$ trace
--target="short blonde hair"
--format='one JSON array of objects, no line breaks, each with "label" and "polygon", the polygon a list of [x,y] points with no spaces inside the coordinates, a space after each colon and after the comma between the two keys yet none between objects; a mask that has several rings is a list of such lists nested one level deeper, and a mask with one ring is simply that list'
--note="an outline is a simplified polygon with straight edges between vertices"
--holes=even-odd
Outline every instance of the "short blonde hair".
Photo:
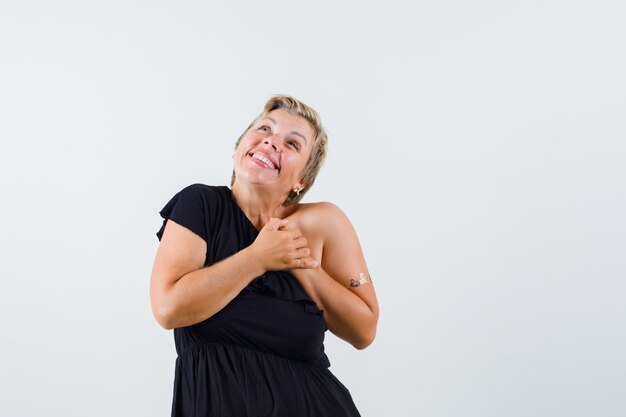
[{"label": "short blonde hair", "polygon": [[[289,205],[299,202],[314,183],[321,167],[326,157],[327,151],[328,136],[323,127],[321,121],[319,114],[312,108],[298,100],[288,95],[275,95],[270,98],[265,105],[263,110],[252,122],[237,140],[235,146],[236,150],[243,137],[254,124],[273,110],[282,109],[287,110],[290,114],[302,117],[309,122],[314,131],[312,152],[303,170],[301,179],[304,183],[304,188],[300,190],[299,195],[292,191],[282,205]],[[233,171],[231,179],[231,188],[235,181],[235,172]]]}]

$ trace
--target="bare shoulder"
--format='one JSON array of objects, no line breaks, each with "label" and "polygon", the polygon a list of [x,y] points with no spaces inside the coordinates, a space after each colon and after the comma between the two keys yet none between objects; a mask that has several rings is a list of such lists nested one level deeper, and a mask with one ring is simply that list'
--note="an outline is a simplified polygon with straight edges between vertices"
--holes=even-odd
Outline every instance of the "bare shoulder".
[{"label": "bare shoulder", "polygon": [[294,214],[299,214],[298,225],[306,238],[314,258],[320,259],[322,268],[339,283],[346,285],[350,279],[358,277],[360,273],[368,273],[367,267],[358,236],[348,217],[341,208],[332,203],[322,202],[321,203],[303,204]]},{"label": "bare shoulder", "polygon": [[312,243],[318,244],[325,249],[341,245],[352,244],[358,244],[358,239],[355,231],[348,217],[340,207],[333,203],[327,202],[318,202],[312,203],[300,204],[293,216],[296,226],[300,228],[305,237]]},{"label": "bare shoulder", "polygon": [[330,202],[316,202],[310,203],[300,204],[293,217],[298,223],[301,228],[311,231],[316,230],[318,235],[320,233],[325,236],[332,233],[347,227],[353,228],[347,216],[341,208],[335,204]]}]

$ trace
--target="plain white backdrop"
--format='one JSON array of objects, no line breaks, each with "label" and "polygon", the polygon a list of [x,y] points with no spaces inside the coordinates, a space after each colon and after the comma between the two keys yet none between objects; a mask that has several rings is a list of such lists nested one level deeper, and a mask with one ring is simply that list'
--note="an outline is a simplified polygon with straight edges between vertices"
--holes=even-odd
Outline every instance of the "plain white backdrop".
[{"label": "plain white backdrop", "polygon": [[334,373],[348,386],[363,416],[486,417],[626,416],[626,81],[626,8],[621,1],[268,1],[264,2],[138,1],[1,1],[0,8],[0,182],[2,226],[0,236],[0,416],[169,416],[175,355],[172,333],[159,328],[150,313],[148,285],[161,220],[158,212],[175,193],[190,183],[228,184],[234,142],[272,93],[289,93],[318,109],[330,134],[330,156],[306,201],[329,200],[344,208],[358,231],[379,296],[381,314],[377,339],[369,349],[357,351],[328,333],[326,345]]}]

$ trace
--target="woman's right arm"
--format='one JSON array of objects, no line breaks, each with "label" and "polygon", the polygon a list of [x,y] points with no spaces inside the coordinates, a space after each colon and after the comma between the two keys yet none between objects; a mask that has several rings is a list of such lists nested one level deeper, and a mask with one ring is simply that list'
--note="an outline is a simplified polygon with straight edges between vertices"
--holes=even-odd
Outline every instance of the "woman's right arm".
[{"label": "woman's right arm", "polygon": [[153,313],[158,323],[166,329],[188,326],[204,320],[221,310],[233,299],[255,278],[267,271],[291,268],[309,268],[317,266],[309,256],[309,251],[306,247],[306,242],[297,229],[287,230],[281,229],[287,222],[279,219],[271,219],[263,228],[252,245],[221,261],[203,269],[207,249],[206,242],[188,229],[171,220],[167,221],[161,241],[156,254],[151,277],[150,294]]}]

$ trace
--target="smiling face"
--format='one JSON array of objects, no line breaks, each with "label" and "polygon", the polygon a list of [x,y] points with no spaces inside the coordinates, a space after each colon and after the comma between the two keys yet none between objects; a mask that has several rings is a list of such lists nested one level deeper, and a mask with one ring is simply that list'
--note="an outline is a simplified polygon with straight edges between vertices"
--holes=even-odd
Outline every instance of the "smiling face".
[{"label": "smiling face", "polygon": [[276,109],[266,114],[255,122],[244,135],[235,152],[234,159],[234,168],[236,181],[243,181],[258,185],[276,185],[275,189],[285,195],[296,188],[305,188],[302,179],[302,172],[311,154],[314,132],[309,122],[300,116],[293,115],[284,109]]}]

